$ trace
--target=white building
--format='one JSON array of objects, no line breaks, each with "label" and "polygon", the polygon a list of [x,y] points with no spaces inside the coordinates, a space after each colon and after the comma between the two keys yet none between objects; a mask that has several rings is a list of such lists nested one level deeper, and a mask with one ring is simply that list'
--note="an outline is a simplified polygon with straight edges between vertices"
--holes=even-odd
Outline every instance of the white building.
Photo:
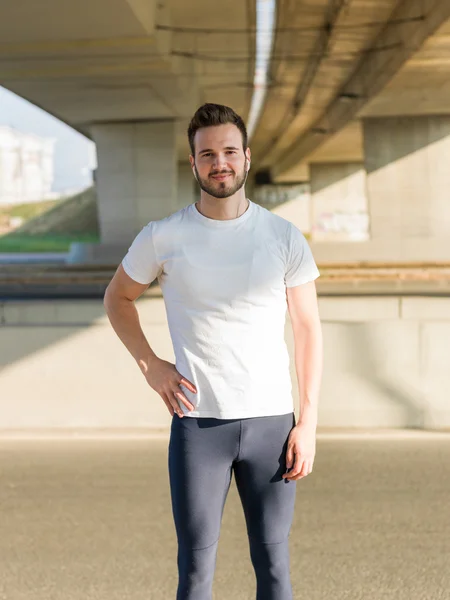
[{"label": "white building", "polygon": [[0,126],[0,204],[15,204],[25,202],[41,201],[51,195],[54,173],[53,160],[55,139],[42,138],[33,134],[24,133],[7,126]]}]

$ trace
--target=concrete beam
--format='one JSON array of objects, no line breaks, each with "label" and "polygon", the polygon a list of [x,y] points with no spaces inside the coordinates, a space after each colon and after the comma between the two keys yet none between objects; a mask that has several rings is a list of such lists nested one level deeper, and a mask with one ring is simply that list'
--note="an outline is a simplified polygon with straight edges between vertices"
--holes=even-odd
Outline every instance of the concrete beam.
[{"label": "concrete beam", "polygon": [[135,75],[141,73],[147,74],[156,72],[161,73],[167,72],[167,65],[156,58],[139,63],[123,64],[119,63],[106,65],[102,64],[94,65],[90,65],[80,61],[81,64],[57,66],[49,66],[37,68],[29,67],[20,69],[0,70],[0,77],[2,81],[8,84],[14,82],[20,82],[24,80],[40,80],[43,78],[61,80],[69,80],[80,77],[89,77],[111,75]]},{"label": "concrete beam", "polygon": [[358,111],[376,94],[380,92],[387,83],[413,54],[419,49],[426,39],[436,31],[450,16],[450,0],[402,0],[392,14],[390,21],[410,20],[392,27],[388,22],[371,47],[364,55],[354,73],[341,88],[321,116],[305,134],[294,143],[272,168],[272,175],[276,178],[309,155],[339,130],[357,116]]},{"label": "concrete beam", "polygon": [[62,54],[67,52],[104,49],[122,49],[126,48],[135,49],[147,48],[155,46],[155,38],[147,36],[145,37],[121,37],[99,38],[71,40],[63,40],[39,41],[16,43],[0,43],[0,56],[5,56],[9,58],[32,54],[35,58],[38,54]]},{"label": "concrete beam", "polygon": [[156,2],[150,2],[147,0],[125,0],[142,25],[147,32],[148,33],[153,33],[155,26],[155,18],[157,10]]},{"label": "concrete beam", "polygon": [[298,84],[292,102],[294,109],[288,111],[279,126],[275,136],[271,139],[271,145],[274,147],[282,137],[296,117],[301,111],[311,88],[317,75],[322,61],[332,45],[336,34],[336,28],[347,6],[347,0],[335,0],[334,2],[330,2],[325,13],[325,20],[327,27],[320,30],[311,53],[311,57],[305,67],[305,71]]}]

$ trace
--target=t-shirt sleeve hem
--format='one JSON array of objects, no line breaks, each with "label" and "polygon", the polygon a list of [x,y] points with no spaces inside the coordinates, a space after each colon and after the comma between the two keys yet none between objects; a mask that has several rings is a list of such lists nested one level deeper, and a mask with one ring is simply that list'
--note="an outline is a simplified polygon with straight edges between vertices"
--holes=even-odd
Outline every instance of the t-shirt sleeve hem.
[{"label": "t-shirt sleeve hem", "polygon": [[149,281],[145,278],[143,278],[136,274],[131,268],[128,264],[128,263],[125,257],[122,262],[122,266],[127,275],[136,282],[143,285],[147,285],[151,283],[151,281]]},{"label": "t-shirt sleeve hem", "polygon": [[288,288],[293,287],[314,281],[315,280],[319,277],[320,277],[320,273],[318,269],[316,269],[307,274],[302,274],[302,276],[289,281],[290,282],[286,282],[286,287]]}]

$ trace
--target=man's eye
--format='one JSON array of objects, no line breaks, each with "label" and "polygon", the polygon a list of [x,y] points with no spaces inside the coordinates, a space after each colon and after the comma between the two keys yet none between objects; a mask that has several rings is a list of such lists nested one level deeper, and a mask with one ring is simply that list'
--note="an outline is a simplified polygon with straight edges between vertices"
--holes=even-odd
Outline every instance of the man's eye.
[{"label": "man's eye", "polygon": [[235,151],[230,151],[232,150],[228,151],[227,150],[227,154],[235,154]]}]

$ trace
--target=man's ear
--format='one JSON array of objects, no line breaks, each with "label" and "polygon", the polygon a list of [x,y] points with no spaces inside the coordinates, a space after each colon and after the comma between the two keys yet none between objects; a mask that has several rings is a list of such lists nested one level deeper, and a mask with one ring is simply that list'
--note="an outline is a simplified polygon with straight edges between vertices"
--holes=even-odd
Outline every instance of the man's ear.
[{"label": "man's ear", "polygon": [[245,152],[247,167],[247,171],[249,171],[251,163],[251,153],[249,148],[247,148]]},{"label": "man's ear", "polygon": [[190,154],[189,159],[193,174],[196,180],[198,181],[197,176],[195,170],[195,160],[193,156],[191,155]]}]

